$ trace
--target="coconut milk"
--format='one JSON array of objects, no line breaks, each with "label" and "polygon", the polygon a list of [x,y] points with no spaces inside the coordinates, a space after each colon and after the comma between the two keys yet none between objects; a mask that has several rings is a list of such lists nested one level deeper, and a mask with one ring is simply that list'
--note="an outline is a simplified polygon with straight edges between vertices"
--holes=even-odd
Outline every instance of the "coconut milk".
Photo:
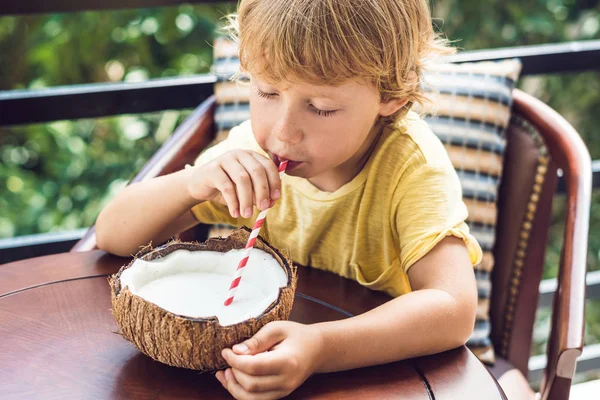
[{"label": "coconut milk", "polygon": [[162,258],[151,261],[135,260],[132,266],[121,274],[121,287],[127,286],[131,292],[174,314],[197,318],[216,316],[222,326],[231,325],[258,316],[278,297],[279,289],[287,285],[287,275],[280,265],[270,254],[258,249],[252,249],[233,303],[226,307],[224,303],[237,266],[243,254],[243,250],[234,250],[224,253],[219,252],[178,250]]}]

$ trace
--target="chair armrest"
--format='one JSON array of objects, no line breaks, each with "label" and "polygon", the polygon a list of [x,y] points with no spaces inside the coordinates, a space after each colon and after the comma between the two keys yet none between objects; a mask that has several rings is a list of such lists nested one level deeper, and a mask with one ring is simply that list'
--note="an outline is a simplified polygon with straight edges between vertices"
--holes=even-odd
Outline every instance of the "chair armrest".
[{"label": "chair armrest", "polygon": [[[215,97],[213,95],[198,106],[176,129],[172,134],[129,183],[142,181],[181,170],[187,164],[193,162],[197,156],[211,141],[214,135],[214,128],[213,130]],[[97,249],[95,231],[95,227],[91,227],[82,238],[72,247],[71,252],[87,251]]]},{"label": "chair armrest", "polygon": [[575,372],[577,357],[581,354],[583,346],[585,299],[586,285],[585,281],[587,248],[592,184],[592,169],[590,155],[582,139],[572,126],[560,115],[542,102],[523,92],[516,90],[514,95],[521,100],[521,110],[539,130],[545,132],[544,137],[551,157],[562,170],[566,186],[567,212],[561,258],[558,276],[558,287],[554,297],[551,331],[547,351],[547,364],[540,392],[543,399],[568,399],[571,381]]},{"label": "chair armrest", "polygon": [[489,371],[465,345],[443,353],[417,358],[413,360],[415,367],[427,384],[429,389],[436,400],[453,399],[492,399],[505,400],[507,397],[496,380]]}]

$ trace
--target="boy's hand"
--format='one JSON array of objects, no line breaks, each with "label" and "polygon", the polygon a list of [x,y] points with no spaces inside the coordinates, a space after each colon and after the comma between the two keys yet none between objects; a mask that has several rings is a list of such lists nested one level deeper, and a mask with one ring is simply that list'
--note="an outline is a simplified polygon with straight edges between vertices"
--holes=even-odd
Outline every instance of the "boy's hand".
[{"label": "boy's hand", "polygon": [[192,168],[191,178],[187,186],[189,194],[195,199],[201,201],[214,201],[228,206],[231,216],[237,218],[241,216],[247,218],[253,214],[253,204],[262,211],[268,208],[280,197],[281,184],[278,169],[272,160],[252,151],[237,149],[223,154],[207,164]]},{"label": "boy's hand", "polygon": [[316,369],[323,344],[320,332],[314,326],[285,321],[276,321],[266,325],[253,337],[241,344],[236,345],[231,349],[223,349],[223,356],[232,368],[217,372],[216,377],[232,396],[238,399],[278,399],[289,394],[306,380]]}]

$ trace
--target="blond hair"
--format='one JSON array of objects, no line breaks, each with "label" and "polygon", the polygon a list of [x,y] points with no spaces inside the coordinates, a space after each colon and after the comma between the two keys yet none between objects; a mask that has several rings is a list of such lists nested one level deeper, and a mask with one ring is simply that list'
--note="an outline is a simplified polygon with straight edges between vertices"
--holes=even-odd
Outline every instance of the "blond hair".
[{"label": "blond hair", "polygon": [[229,16],[227,29],[239,45],[241,69],[252,73],[259,72],[274,82],[295,80],[314,84],[339,85],[351,79],[365,79],[375,85],[383,101],[395,98],[408,100],[407,105],[393,115],[392,119],[402,118],[413,103],[422,103],[427,100],[421,92],[422,71],[435,56],[453,52],[447,42],[434,31],[427,0],[241,0],[237,14]]}]

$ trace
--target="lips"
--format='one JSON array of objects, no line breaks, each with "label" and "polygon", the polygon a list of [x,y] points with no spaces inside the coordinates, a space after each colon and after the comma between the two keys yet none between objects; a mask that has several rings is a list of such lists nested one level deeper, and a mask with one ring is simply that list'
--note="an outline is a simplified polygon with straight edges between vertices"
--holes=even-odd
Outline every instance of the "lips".
[{"label": "lips", "polygon": [[286,172],[290,172],[301,164],[302,164],[302,161],[294,161],[289,159],[285,157],[280,156],[271,153],[271,157],[275,164],[278,165],[282,162],[287,160],[288,162],[287,169],[286,167]]}]

